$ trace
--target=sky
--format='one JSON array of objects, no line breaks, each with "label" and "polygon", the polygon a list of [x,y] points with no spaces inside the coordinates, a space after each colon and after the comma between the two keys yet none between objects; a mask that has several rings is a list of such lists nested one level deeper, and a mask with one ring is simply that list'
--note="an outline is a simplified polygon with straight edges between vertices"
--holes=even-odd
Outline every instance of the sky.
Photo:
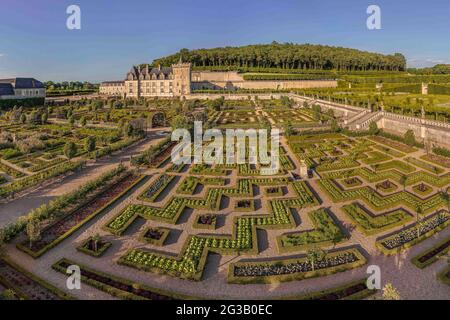
[{"label": "sky", "polygon": [[[228,0],[224,1],[202,0],[0,0],[0,78],[21,76],[37,78],[42,81],[89,81],[94,82],[123,79],[133,64],[150,63],[153,59],[176,52],[183,48],[194,49],[276,42],[308,43],[341,46],[389,54],[400,52],[406,56],[410,67],[423,67],[443,63],[450,63],[450,1],[446,0],[288,0]],[[366,11],[369,5],[378,5],[381,10],[381,30],[369,30],[366,25],[368,15]],[[66,25],[69,15],[65,12],[70,5],[78,5],[81,10],[81,30],[69,30]]]}]

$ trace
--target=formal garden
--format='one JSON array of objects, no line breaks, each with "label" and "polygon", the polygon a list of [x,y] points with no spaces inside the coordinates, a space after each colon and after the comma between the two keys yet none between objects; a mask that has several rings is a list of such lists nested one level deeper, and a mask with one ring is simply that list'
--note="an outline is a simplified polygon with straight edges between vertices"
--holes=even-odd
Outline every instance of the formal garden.
[{"label": "formal garden", "polygon": [[[294,105],[288,100],[224,101],[217,111],[215,101],[188,102],[192,109],[207,108],[206,118],[209,124],[221,128],[283,128],[280,151],[280,170],[263,175],[259,164],[173,164],[169,157],[176,144],[168,138],[158,140],[140,153],[132,156],[128,165],[119,165],[79,188],[40,207],[2,230],[10,260],[20,256],[36,273],[36,278],[29,280],[27,286],[47,286],[39,294],[49,298],[72,298],[63,294],[65,271],[72,264],[80,265],[83,284],[104,295],[121,299],[252,298],[337,299],[366,298],[376,293],[365,286],[366,266],[378,263],[391,272],[398,272],[394,259],[407,254],[405,273],[397,278],[425,271],[448,253],[449,197],[450,173],[447,158],[402,141],[368,133],[358,135],[333,129],[334,114]],[[176,115],[158,115],[158,108],[169,106],[169,102],[155,102],[154,106],[123,107],[110,109],[98,106],[98,116],[87,106],[75,107],[68,119],[57,106],[52,110],[50,119],[39,123],[18,123],[4,118],[1,127],[0,169],[3,173],[0,188],[1,198],[8,199],[32,186],[78,168],[109,153],[117,145],[125,146],[144,139],[145,126],[184,122]],[[16,288],[17,297],[22,297],[21,283],[14,285],[1,277],[15,272],[31,278],[22,268],[5,259],[0,265],[0,282]],[[251,157],[247,139],[243,148],[246,160]],[[283,294],[266,290],[274,285],[278,286]],[[306,165],[309,174],[305,176],[299,169]],[[205,115],[194,113],[190,121]],[[260,161],[269,156],[258,154],[256,158]]]}]

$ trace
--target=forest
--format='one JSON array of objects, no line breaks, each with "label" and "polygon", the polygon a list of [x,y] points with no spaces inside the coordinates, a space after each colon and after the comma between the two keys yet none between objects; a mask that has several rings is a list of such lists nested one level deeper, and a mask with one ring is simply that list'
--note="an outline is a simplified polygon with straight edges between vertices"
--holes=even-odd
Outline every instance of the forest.
[{"label": "forest", "polygon": [[349,71],[406,71],[406,58],[398,52],[392,55],[386,55],[346,48],[320,45],[283,43],[272,42],[272,44],[252,45],[237,47],[229,47],[191,50],[183,49],[175,54],[154,60],[152,64],[167,66],[178,62],[181,56],[183,62],[191,62],[194,67],[208,67],[239,70],[249,68],[256,68],[260,70],[276,68],[290,70],[326,70]]}]

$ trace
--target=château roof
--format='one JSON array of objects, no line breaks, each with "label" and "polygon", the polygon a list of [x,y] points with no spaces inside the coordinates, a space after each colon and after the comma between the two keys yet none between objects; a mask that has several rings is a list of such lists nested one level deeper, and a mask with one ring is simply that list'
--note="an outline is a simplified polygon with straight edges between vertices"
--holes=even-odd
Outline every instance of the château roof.
[{"label": "ch\u00e2teau roof", "polygon": [[5,95],[14,95],[14,91],[12,85],[9,83],[0,83],[0,96]]},{"label": "ch\u00e2teau roof", "polygon": [[165,75],[164,76],[164,78],[168,78],[171,74],[172,76],[173,71],[172,67],[160,67],[162,66],[150,68],[148,65],[144,67],[138,66],[133,66],[127,75],[127,79],[131,74],[133,78],[133,79],[137,79],[140,77],[146,78],[147,79],[151,79],[152,76],[156,76],[158,79],[161,74]]},{"label": "ch\u00e2teau roof", "polygon": [[13,78],[9,79],[0,79],[0,83],[4,84],[8,84],[12,85],[13,88],[18,89],[30,89],[41,88],[45,88],[44,84],[41,82],[33,78]]}]

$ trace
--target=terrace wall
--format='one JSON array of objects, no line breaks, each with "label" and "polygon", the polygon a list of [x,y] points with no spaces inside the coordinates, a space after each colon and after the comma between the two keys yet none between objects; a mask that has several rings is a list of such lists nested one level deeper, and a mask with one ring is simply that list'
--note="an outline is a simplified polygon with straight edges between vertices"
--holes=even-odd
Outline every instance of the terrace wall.
[{"label": "terrace wall", "polygon": [[399,135],[403,135],[408,130],[412,130],[415,136],[418,141],[428,141],[432,144],[441,146],[450,149],[450,124],[442,122],[425,120],[417,118],[393,114],[384,112],[382,117],[377,122],[378,127]]},{"label": "terrace wall", "polygon": [[274,90],[295,89],[318,88],[332,88],[337,87],[337,81],[333,80],[267,80],[255,81],[235,80],[221,81],[211,80],[209,81],[205,80],[203,81],[193,81],[191,85],[193,90],[218,90],[225,89],[229,90],[242,89],[256,90],[263,89]]}]

